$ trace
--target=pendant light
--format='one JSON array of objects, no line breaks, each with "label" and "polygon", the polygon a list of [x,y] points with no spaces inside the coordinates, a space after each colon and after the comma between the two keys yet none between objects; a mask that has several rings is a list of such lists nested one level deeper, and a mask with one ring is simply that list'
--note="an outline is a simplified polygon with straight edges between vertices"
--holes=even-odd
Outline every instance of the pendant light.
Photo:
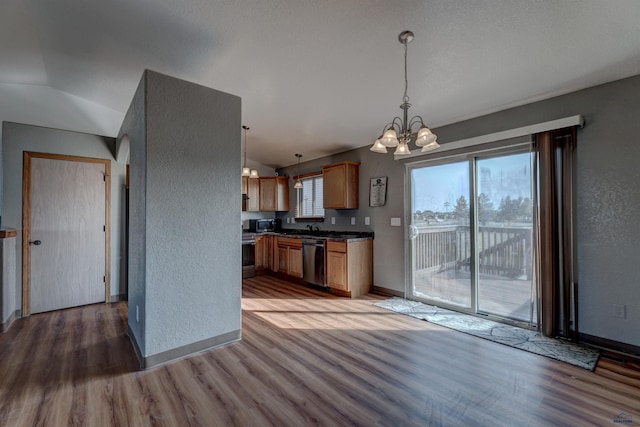
[{"label": "pendant light", "polygon": [[255,169],[250,169],[246,164],[247,137],[247,132],[250,128],[247,126],[243,125],[242,127],[244,131],[244,160],[242,170],[242,177],[247,176],[250,178],[259,178],[258,171]]},{"label": "pendant light", "polygon": [[300,158],[303,156],[300,154],[295,154],[298,160],[297,171],[297,178],[298,178],[295,184],[294,185],[294,189],[302,189],[303,187],[303,185],[300,179]]},{"label": "pendant light", "polygon": [[[400,107],[403,111],[402,117],[396,117],[384,127],[382,134],[374,143],[370,150],[377,153],[387,153],[387,147],[397,147],[394,153],[396,155],[407,155],[412,154],[408,142],[413,141],[417,147],[422,147],[421,152],[426,152],[438,148],[437,138],[424,123],[422,117],[415,116],[408,120],[408,111],[411,106],[407,92],[408,88],[407,69],[407,46],[414,38],[413,32],[409,31],[403,31],[398,37],[400,43],[404,45],[404,79],[405,87],[403,101]],[[416,133],[413,129],[417,129]]]}]

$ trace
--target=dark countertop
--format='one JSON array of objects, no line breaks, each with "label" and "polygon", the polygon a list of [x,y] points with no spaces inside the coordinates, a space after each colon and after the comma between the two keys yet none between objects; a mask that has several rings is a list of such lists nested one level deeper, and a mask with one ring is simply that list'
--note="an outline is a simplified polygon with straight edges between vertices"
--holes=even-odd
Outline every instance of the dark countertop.
[{"label": "dark countertop", "polygon": [[307,230],[291,229],[282,229],[282,230],[275,232],[252,233],[252,232],[243,231],[243,239],[251,238],[256,236],[265,235],[271,235],[279,237],[297,238],[304,239],[329,240],[351,242],[370,240],[374,239],[374,232],[360,232],[329,230],[315,231],[311,232]]}]

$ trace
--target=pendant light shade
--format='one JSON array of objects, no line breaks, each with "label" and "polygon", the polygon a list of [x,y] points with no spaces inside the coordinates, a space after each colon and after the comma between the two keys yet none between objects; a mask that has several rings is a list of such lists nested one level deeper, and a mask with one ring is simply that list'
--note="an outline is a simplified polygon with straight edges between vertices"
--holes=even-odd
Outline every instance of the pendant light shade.
[{"label": "pendant light shade", "polygon": [[242,128],[244,131],[244,158],[242,170],[242,176],[245,177],[245,176],[251,178],[259,178],[258,170],[254,169],[250,169],[246,164],[247,139],[247,132],[250,128],[247,126],[243,125]]},{"label": "pendant light shade", "polygon": [[302,189],[303,187],[303,185],[300,179],[300,160],[302,156],[301,154],[295,154],[298,160],[297,171],[297,179],[294,185],[294,189]]}]

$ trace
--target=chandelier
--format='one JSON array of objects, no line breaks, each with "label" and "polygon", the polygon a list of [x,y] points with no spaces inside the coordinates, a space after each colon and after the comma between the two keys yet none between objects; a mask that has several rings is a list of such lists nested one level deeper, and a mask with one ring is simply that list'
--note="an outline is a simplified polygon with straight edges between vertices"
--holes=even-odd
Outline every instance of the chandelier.
[{"label": "chandelier", "polygon": [[243,125],[242,128],[244,131],[244,158],[242,170],[242,177],[246,176],[250,178],[259,178],[258,170],[254,169],[250,169],[250,168],[246,166],[246,157],[247,139],[247,135],[246,137],[247,132],[250,128],[247,126]]},{"label": "chandelier", "polygon": [[374,143],[370,150],[377,153],[387,153],[387,148],[397,147],[393,155],[408,155],[412,153],[409,147],[409,142],[413,141],[417,147],[422,147],[421,152],[428,152],[441,146],[437,143],[437,137],[424,123],[422,117],[415,116],[408,120],[408,111],[411,106],[407,92],[408,88],[407,69],[407,45],[413,40],[414,36],[413,32],[409,31],[404,31],[397,36],[399,40],[404,46],[404,77],[405,87],[403,101],[400,107],[403,111],[402,118],[397,116],[383,128],[382,134]]}]

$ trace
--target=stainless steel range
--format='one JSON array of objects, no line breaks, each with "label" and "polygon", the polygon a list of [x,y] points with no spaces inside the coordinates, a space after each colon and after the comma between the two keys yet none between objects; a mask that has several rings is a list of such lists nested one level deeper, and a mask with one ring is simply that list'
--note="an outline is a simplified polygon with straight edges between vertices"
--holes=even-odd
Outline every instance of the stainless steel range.
[{"label": "stainless steel range", "polygon": [[255,236],[252,234],[243,234],[242,239],[242,277],[244,278],[255,277]]}]

